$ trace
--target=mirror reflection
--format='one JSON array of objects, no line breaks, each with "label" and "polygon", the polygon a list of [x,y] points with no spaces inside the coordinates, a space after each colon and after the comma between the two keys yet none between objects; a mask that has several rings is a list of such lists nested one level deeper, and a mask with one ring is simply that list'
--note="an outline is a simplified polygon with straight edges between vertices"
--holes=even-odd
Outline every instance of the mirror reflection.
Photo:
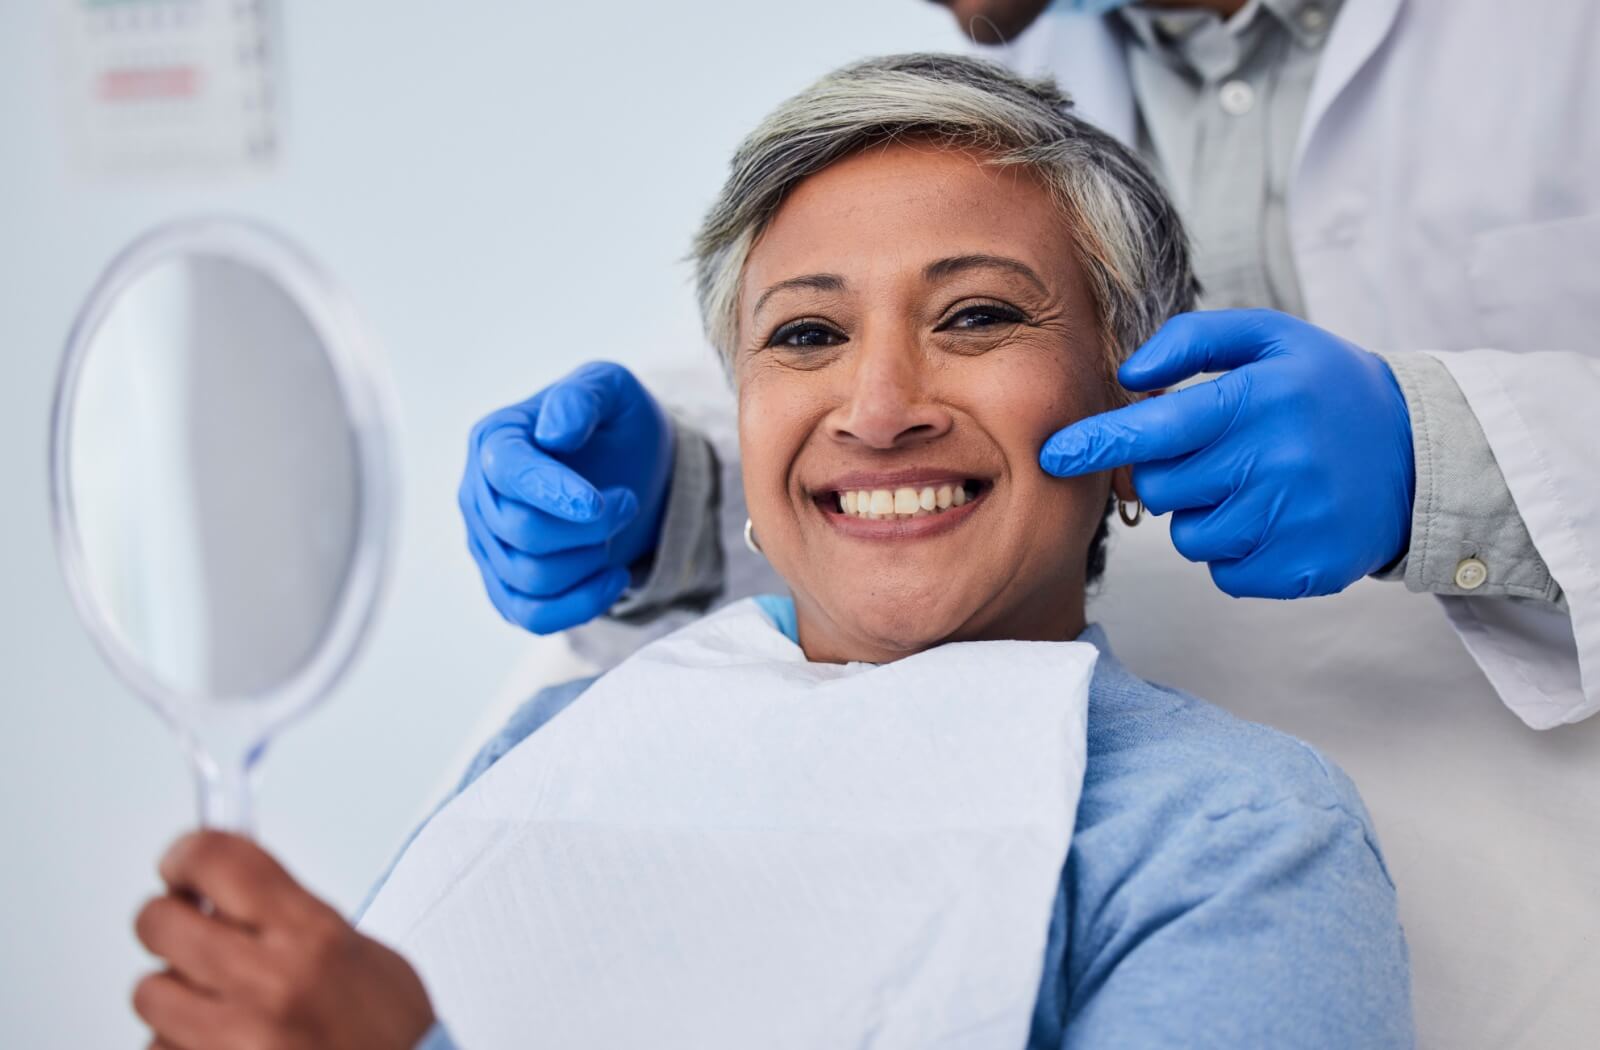
[{"label": "mirror reflection", "polygon": [[360,516],[358,453],[329,356],[305,311],[275,281],[241,262],[215,255],[173,255],[135,279],[114,302],[85,355],[70,434],[70,488],[88,592],[120,644],[166,691],[213,701],[261,697],[293,678],[312,658],[331,625],[353,561]]}]

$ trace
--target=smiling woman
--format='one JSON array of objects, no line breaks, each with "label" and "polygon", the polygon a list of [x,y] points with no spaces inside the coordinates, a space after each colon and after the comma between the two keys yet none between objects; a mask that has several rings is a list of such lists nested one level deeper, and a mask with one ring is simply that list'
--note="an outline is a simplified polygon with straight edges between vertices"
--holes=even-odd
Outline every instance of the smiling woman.
[{"label": "smiling woman", "polygon": [[[1062,641],[1082,632],[1085,586],[1101,567],[1108,502],[1106,476],[1059,481],[1037,469],[1038,448],[1059,427],[1124,401],[1114,368],[1170,315],[1191,307],[1196,290],[1181,224],[1149,173],[1125,148],[1074,117],[1052,87],[1026,84],[983,64],[914,56],[863,63],[841,71],[783,105],[747,139],[697,241],[699,288],[707,329],[737,383],[746,500],[764,551],[794,592],[802,642],[813,658],[885,661],[945,641],[1003,638]],[[1126,472],[1117,473],[1119,493],[1133,498]],[[969,554],[979,534],[986,557]]]},{"label": "smiling woman", "polygon": [[[1066,641],[1082,631],[1087,549],[1107,507],[1107,478],[1052,479],[1036,467],[1038,448],[1061,424],[1110,407],[1097,313],[1075,255],[1072,232],[1043,183],[1028,170],[987,166],[982,156],[910,139],[858,153],[796,186],[754,247],[745,266],[738,346],[734,358],[747,505],[766,555],[794,593],[802,644],[815,659],[884,662],[944,641],[995,638]],[[977,535],[983,535],[984,558],[970,556]]]},{"label": "smiling woman", "polygon": [[[450,800],[423,826],[376,891],[359,935],[335,925],[259,851],[239,840],[186,848],[177,887],[222,903],[296,950],[236,957],[226,919],[167,902],[143,922],[141,935],[176,971],[141,1008],[160,1033],[221,1008],[177,979],[214,992],[239,1016],[268,1029],[306,1015],[414,1030],[434,1007],[466,1045],[628,1046],[1388,1047],[1411,1044],[1409,973],[1392,884],[1354,785],[1308,746],[1128,673],[1083,611],[1111,489],[1128,479],[1048,477],[1036,461],[1050,432],[1119,400],[1111,369],[1195,293],[1183,232],[1162,192],[1129,151],[1081,122],[1054,87],[954,56],[905,55],[848,66],[783,105],[742,147],[695,247],[704,319],[738,392],[744,488],[760,545],[793,594],[736,603],[647,647],[602,676],[541,691],[484,747]],[[257,987],[290,989],[288,1012],[251,1005]],[[421,973],[428,997],[408,970],[366,936],[387,937]],[[429,1048],[451,1045],[435,1026]]]}]

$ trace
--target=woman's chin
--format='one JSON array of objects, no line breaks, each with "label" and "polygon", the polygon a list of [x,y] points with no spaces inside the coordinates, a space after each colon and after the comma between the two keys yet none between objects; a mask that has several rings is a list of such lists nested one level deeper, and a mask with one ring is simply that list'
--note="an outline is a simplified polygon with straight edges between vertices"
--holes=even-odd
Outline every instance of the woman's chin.
[{"label": "woman's chin", "polygon": [[850,612],[847,622],[843,623],[847,634],[860,641],[864,649],[870,649],[874,655],[857,657],[875,663],[916,653],[943,643],[959,632],[970,618],[970,613],[936,596],[901,595],[893,598],[886,597],[867,603],[856,601],[845,603]]}]

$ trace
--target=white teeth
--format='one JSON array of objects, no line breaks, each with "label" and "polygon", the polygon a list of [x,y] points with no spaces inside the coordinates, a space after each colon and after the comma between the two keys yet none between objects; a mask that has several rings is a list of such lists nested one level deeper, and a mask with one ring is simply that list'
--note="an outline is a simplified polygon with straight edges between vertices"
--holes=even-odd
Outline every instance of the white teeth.
[{"label": "white teeth", "polygon": [[856,490],[836,492],[840,513],[868,520],[921,517],[964,505],[969,500],[964,484],[946,484],[919,488],[905,487],[894,489]]}]

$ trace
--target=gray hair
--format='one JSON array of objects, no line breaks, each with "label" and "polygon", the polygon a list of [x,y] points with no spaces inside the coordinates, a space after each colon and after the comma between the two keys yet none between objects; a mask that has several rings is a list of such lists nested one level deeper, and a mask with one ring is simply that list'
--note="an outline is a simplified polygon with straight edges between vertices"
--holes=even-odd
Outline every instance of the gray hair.
[{"label": "gray hair", "polygon": [[1071,100],[1049,79],[1028,80],[986,61],[946,54],[907,54],[865,60],[836,70],[778,107],[743,141],[731,161],[729,177],[695,238],[692,252],[704,330],[731,372],[737,340],[739,289],[749,251],[795,185],[839,160],[871,147],[905,139],[930,140],[941,146],[978,152],[990,164],[1027,166],[1042,178],[1061,207],[1092,294],[1111,371],[1174,314],[1191,309],[1198,293],[1185,233],[1175,209],[1150,171],[1131,150],[1073,113]]}]

